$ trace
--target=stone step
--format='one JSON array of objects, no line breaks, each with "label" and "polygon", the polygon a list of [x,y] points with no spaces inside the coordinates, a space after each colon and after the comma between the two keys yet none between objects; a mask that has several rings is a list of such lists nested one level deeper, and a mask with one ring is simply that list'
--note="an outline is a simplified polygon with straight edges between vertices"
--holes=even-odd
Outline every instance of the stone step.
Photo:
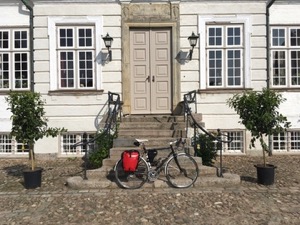
[{"label": "stone step", "polygon": [[[117,159],[106,159],[103,161],[103,165],[101,168],[92,170],[87,170],[87,177],[92,179],[96,179],[108,177],[112,174],[113,174],[113,169],[116,163],[120,158],[120,157]],[[216,176],[217,172],[217,170],[215,167],[211,167],[202,165],[202,159],[199,157],[194,157],[198,165],[199,171],[200,176]],[[161,175],[164,176],[164,174],[162,171]]]},{"label": "stone step", "polygon": [[150,137],[148,138],[155,137],[175,137],[173,138],[185,137],[186,135],[186,134],[185,130],[147,130],[149,129],[143,130],[138,130],[134,129],[126,130],[120,129],[118,132],[118,137],[123,137],[136,138],[141,139],[141,137]]},{"label": "stone step", "polygon": [[137,139],[146,139],[148,140],[146,144],[147,144],[148,147],[167,146],[168,146],[170,142],[172,142],[178,139],[178,137],[143,137],[145,136],[138,137],[140,136],[136,136],[134,137],[119,137],[113,141],[113,146],[114,148],[119,147],[127,147],[134,146],[134,144],[133,144],[136,140]]},{"label": "stone step", "polygon": [[[110,158],[108,159],[116,159],[116,160],[120,158],[123,151],[128,150],[139,150],[141,154],[142,152],[143,151],[139,148],[141,147],[121,147],[117,148],[114,148],[110,149]],[[169,154],[171,150],[170,151],[169,147],[156,147],[158,146],[154,147],[148,148],[148,150],[157,150],[158,155],[157,153],[156,159],[160,157],[165,157]],[[191,155],[194,155],[194,152],[192,147],[185,147],[185,151]],[[183,152],[183,149],[182,150]]]},{"label": "stone step", "polygon": [[[209,176],[199,176],[194,185],[189,188],[218,187],[231,187],[238,186],[241,180],[239,175],[228,173],[223,173],[223,177]],[[119,188],[112,178],[103,178],[93,179],[89,178],[85,181],[81,176],[68,177],[66,184],[69,188],[74,189],[85,189],[83,190],[90,189],[115,188]],[[158,179],[157,181],[145,183],[141,189],[154,188],[170,188],[170,186],[165,179]]]},{"label": "stone step", "polygon": [[157,122],[161,123],[166,122],[183,122],[184,120],[184,116],[180,116],[162,115],[132,115],[128,116],[122,117],[122,121],[120,122]]},{"label": "stone step", "polygon": [[[110,176],[110,175],[113,176],[113,169],[115,165],[118,160],[113,160],[111,161],[110,161],[113,166],[109,165],[104,165],[100,168],[102,169],[97,171],[89,170],[87,172],[87,177],[91,179],[99,179],[100,177],[104,178]],[[200,176],[216,176],[218,171],[217,172],[217,168],[213,167],[204,166],[204,165],[198,163],[199,173]],[[164,174],[162,171],[161,176],[164,176]]]},{"label": "stone step", "polygon": [[133,129],[138,130],[136,129],[144,130],[148,129],[161,130],[169,130],[180,129],[184,130],[186,125],[186,123],[184,122],[121,122],[119,128],[119,130],[124,130]]}]

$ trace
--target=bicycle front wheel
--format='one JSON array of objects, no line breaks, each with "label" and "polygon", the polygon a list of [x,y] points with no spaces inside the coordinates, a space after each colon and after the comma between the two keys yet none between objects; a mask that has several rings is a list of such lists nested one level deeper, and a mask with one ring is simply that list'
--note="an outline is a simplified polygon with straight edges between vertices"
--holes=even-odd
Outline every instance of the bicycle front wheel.
[{"label": "bicycle front wheel", "polygon": [[195,160],[189,155],[185,153],[180,153],[175,156],[171,157],[166,164],[165,171],[166,177],[168,181],[173,187],[180,188],[185,188],[189,187],[194,184],[197,179],[199,172],[198,166]]},{"label": "bicycle front wheel", "polygon": [[116,164],[114,169],[116,182],[120,187],[128,189],[136,189],[141,187],[148,179],[148,165],[146,161],[142,158],[140,158],[139,161],[136,171],[130,172],[124,171],[121,158]]}]

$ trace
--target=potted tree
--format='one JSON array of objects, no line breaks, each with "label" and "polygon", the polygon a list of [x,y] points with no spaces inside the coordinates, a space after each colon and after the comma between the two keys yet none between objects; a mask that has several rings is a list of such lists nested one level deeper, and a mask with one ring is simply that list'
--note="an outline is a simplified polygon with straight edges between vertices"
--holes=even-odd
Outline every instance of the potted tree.
[{"label": "potted tree", "polygon": [[60,133],[66,131],[64,128],[50,128],[47,124],[48,120],[45,116],[44,105],[45,101],[41,99],[40,93],[32,92],[10,92],[6,100],[12,113],[11,119],[12,121],[12,126],[11,135],[15,137],[17,141],[29,147],[29,156],[31,163],[30,169],[23,171],[24,179],[24,184],[25,188],[35,188],[41,186],[41,175],[42,169],[37,167],[35,163],[34,149],[34,145],[36,141],[46,136],[46,137],[50,136],[55,137]]},{"label": "potted tree", "polygon": [[263,154],[263,164],[258,164],[254,166],[257,168],[257,177],[258,183],[266,185],[270,185],[274,183],[275,169],[276,167],[274,165],[266,163],[266,153],[270,151],[269,147],[265,141],[265,137],[269,135],[277,134],[287,129],[290,125],[285,116],[278,112],[279,105],[286,100],[282,96],[282,95],[270,89],[265,88],[261,91],[247,91],[241,94],[237,94],[235,95],[227,101],[227,104],[236,111],[239,116],[241,120],[240,123],[242,123],[251,134],[251,141],[250,148],[255,146],[256,139],[260,142]]}]

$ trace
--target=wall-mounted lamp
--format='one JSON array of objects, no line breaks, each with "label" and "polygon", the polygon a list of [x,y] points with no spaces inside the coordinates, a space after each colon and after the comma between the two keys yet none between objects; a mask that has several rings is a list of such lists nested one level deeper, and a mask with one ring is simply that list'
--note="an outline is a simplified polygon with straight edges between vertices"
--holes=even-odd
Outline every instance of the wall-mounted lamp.
[{"label": "wall-mounted lamp", "polygon": [[193,50],[197,43],[197,41],[199,37],[200,36],[195,35],[193,31],[192,34],[192,35],[188,37],[189,42],[191,47],[189,54],[190,58],[191,61],[192,59]]},{"label": "wall-mounted lamp", "polygon": [[113,40],[112,36],[111,38],[107,32],[107,35],[104,37],[102,37],[103,41],[104,41],[105,45],[108,50],[109,61],[112,61],[112,53],[110,49],[112,45]]}]

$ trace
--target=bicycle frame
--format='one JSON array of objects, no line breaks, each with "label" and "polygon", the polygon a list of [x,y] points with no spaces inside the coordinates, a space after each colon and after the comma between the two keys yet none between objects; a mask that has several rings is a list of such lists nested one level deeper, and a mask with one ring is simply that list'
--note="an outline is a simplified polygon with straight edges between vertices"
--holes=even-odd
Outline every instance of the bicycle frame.
[{"label": "bicycle frame", "polygon": [[[158,165],[157,164],[155,169],[151,170],[153,168],[148,158],[148,151],[154,150],[155,149],[147,149],[144,142],[138,142],[141,146],[142,151],[143,149],[143,153],[140,157],[144,159],[147,163],[149,170],[149,172],[156,173],[150,175],[155,175],[155,176],[159,175],[163,168],[166,170],[166,168],[165,166],[168,161],[173,157],[174,157],[175,162],[179,169],[179,170],[185,174],[186,174],[186,171],[183,170],[179,164],[178,160],[177,159],[178,153],[176,153],[172,144],[175,142],[172,142],[170,143],[170,147],[166,147],[157,149],[157,147],[155,150],[164,150],[171,149],[171,152],[167,155],[169,156],[164,157],[161,162]],[[176,141],[176,142],[181,143],[183,143],[180,138],[180,141]],[[148,179],[151,178],[149,173]],[[146,156],[146,157],[144,156],[145,154]]]}]

